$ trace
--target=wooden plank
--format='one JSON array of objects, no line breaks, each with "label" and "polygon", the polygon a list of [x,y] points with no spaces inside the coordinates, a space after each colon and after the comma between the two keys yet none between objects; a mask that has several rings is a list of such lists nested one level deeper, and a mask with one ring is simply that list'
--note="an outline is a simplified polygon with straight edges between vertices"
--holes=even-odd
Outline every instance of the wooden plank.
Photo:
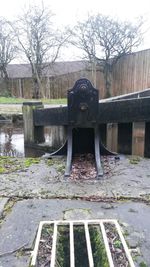
[{"label": "wooden plank", "polygon": [[98,122],[101,123],[120,123],[142,121],[150,121],[150,97],[144,97],[146,98],[141,98],[124,100],[120,100],[109,102],[104,102],[99,104],[99,115]]},{"label": "wooden plank", "polygon": [[23,113],[24,127],[24,140],[26,144],[29,143],[40,143],[45,141],[44,134],[44,130],[43,125],[37,125],[37,127],[34,123],[34,119],[33,114],[34,110],[38,109],[43,108],[43,106],[42,102],[24,102],[23,105],[22,109]]},{"label": "wooden plank", "polygon": [[145,122],[135,122],[133,123],[132,134],[132,155],[137,155],[142,157],[144,156],[145,140]]},{"label": "wooden plank", "polygon": [[37,110],[35,110],[33,115],[34,117],[34,125],[39,126],[45,125],[44,126],[52,125],[56,126],[61,125],[67,125],[68,121],[68,110],[66,106],[65,107],[49,108]]},{"label": "wooden plank", "polygon": [[150,49],[146,49],[148,50],[141,51],[124,56],[118,60],[113,69],[113,81],[112,92],[116,93],[112,95],[124,94],[128,92],[132,92],[136,91],[150,87],[150,75],[149,77],[150,67],[149,63],[150,61]]},{"label": "wooden plank", "polygon": [[107,124],[107,149],[114,152],[117,152],[118,148],[118,124],[116,123],[111,123]]},{"label": "wooden plank", "polygon": [[[146,121],[150,121],[150,97],[147,97],[143,98],[118,100],[116,101],[99,103],[99,107],[98,122],[99,124],[106,123],[122,123],[131,122]],[[35,126],[50,125],[67,125],[68,123],[68,110],[67,106],[63,107],[46,109],[35,110],[34,113],[34,124]]]}]

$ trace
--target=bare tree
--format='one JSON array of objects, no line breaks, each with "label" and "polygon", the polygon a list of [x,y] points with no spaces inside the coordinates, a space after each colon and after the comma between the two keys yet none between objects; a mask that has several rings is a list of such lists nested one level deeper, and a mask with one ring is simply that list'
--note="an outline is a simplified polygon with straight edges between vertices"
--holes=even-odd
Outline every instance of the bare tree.
[{"label": "bare tree", "polygon": [[112,94],[110,93],[112,78],[112,69],[114,65],[118,60],[121,57],[126,54],[131,53],[133,49],[139,46],[142,40],[142,36],[141,29],[143,23],[141,18],[134,24],[130,22],[123,21],[123,22],[117,20],[110,17],[99,14],[95,16],[89,16],[87,20],[83,22],[78,22],[74,29],[70,31],[72,35],[71,43],[84,51],[85,57],[89,59],[93,66],[97,64],[101,67],[101,70],[104,74],[106,93],[106,97],[108,97]]},{"label": "bare tree", "polygon": [[0,18],[0,76],[5,82],[6,89],[8,89],[8,81],[9,79],[7,71],[7,67],[10,62],[15,58],[17,50],[17,47],[15,42],[15,38],[13,33],[12,30],[7,22],[4,18]]},{"label": "bare tree", "polygon": [[12,26],[16,35],[21,50],[25,55],[30,64],[32,72],[32,76],[34,84],[34,93],[33,98],[39,98],[40,90],[42,86],[41,82],[43,69],[49,64],[55,62],[58,56],[61,47],[64,43],[66,39],[64,36],[55,29],[54,30],[52,20],[53,14],[49,10],[43,6],[32,6],[27,9],[29,10],[24,11],[22,16],[16,21],[15,25],[13,24]]}]

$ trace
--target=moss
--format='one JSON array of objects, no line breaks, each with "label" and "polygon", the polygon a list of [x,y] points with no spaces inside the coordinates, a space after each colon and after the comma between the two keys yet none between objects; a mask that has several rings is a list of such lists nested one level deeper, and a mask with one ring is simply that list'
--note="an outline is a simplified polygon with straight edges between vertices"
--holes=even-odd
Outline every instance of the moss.
[{"label": "moss", "polygon": [[16,200],[12,199],[8,201],[5,206],[3,211],[6,215],[7,214],[11,212],[13,207],[16,202]]},{"label": "moss", "polygon": [[65,165],[64,164],[60,164],[56,166],[57,171],[62,174],[63,173],[65,172]]},{"label": "moss", "polygon": [[[129,236],[129,233],[127,229],[125,230],[123,230],[124,237],[125,235],[126,237]],[[127,242],[127,241],[126,240],[126,242]]]},{"label": "moss", "polygon": [[16,252],[16,257],[19,258],[26,255],[26,251],[23,250],[25,249],[21,249]]},{"label": "moss", "polygon": [[25,168],[26,166],[27,168],[31,166],[33,164],[37,164],[41,161],[40,160],[39,158],[26,158],[24,164],[25,164]]},{"label": "moss", "polygon": [[0,166],[0,173],[5,173],[6,171],[6,169],[5,168]]},{"label": "moss", "polygon": [[[57,242],[56,253],[56,262],[55,266],[58,267],[62,266],[69,267],[70,267],[70,246],[69,227],[68,225],[62,226],[59,225],[58,228]],[[94,266],[97,267],[109,267],[109,265],[103,240],[100,230],[101,229],[97,226],[91,226],[89,227],[91,242],[92,250],[94,258]],[[74,242],[75,262],[75,266],[82,267],[87,267],[89,266],[87,249],[86,243],[85,232],[84,226],[78,225],[74,225]],[[53,229],[49,226],[44,226],[42,230],[42,235],[41,233],[42,240],[47,240],[47,237],[52,236],[53,232]],[[45,255],[44,254],[40,254],[40,258],[44,260]],[[31,267],[31,261],[29,266],[30,267]],[[45,251],[44,249],[41,251]],[[20,256],[20,252],[18,256]]]},{"label": "moss", "polygon": [[89,266],[88,261],[88,257],[86,244],[85,235],[85,231],[83,226],[74,226],[74,246],[76,258],[75,256],[75,266],[81,267],[85,266],[83,267],[87,267]]},{"label": "moss", "polygon": [[137,164],[142,160],[138,157],[133,157],[129,159],[130,164]]},{"label": "moss", "polygon": [[95,267],[109,267],[109,265],[106,252],[105,245],[104,246],[102,235],[98,226],[93,226],[89,227],[89,228],[91,240],[92,252],[93,252],[94,264]]},{"label": "moss", "polygon": [[43,236],[47,235],[45,236],[49,235],[47,236],[52,235],[53,235],[54,230],[52,225],[46,224],[48,225],[45,225],[43,226],[41,236],[45,235]]},{"label": "moss", "polygon": [[122,244],[120,240],[115,240],[114,243],[114,247],[117,248],[121,248]]},{"label": "moss", "polygon": [[65,171],[65,166],[66,164],[64,160],[63,159],[59,159],[53,158],[51,159],[49,159],[46,161],[48,166],[54,166],[56,168],[57,172],[61,173],[62,175]]},{"label": "moss", "polygon": [[13,207],[17,201],[17,199],[10,199],[10,201],[9,199],[4,207],[2,214],[0,218],[0,224],[2,224],[6,216],[11,212]]},{"label": "moss", "polygon": [[69,267],[70,267],[70,259],[69,242],[69,228],[66,226],[59,226],[58,229],[58,235],[57,250],[57,254],[56,259],[57,259],[56,263],[56,267],[62,266]]},{"label": "moss", "polygon": [[140,266],[141,267],[148,267],[148,265],[143,261],[139,264]]},{"label": "moss", "polygon": [[45,196],[43,197],[48,197],[48,196],[50,192],[50,190],[47,190],[43,188],[39,191],[39,193],[42,197]]},{"label": "moss", "polygon": [[28,168],[33,164],[37,164],[41,161],[40,160],[39,158],[16,158],[12,157],[0,156],[0,174],[9,173],[20,171],[26,169],[24,168]]},{"label": "moss", "polygon": [[149,202],[150,200],[150,194],[144,194],[140,195],[142,196],[144,200]]},{"label": "moss", "polygon": [[9,173],[14,171],[18,171],[16,170],[21,169],[21,167],[19,159],[16,159],[12,157],[7,157],[1,156],[0,159],[0,171],[1,175],[3,173]]},{"label": "moss", "polygon": [[54,165],[54,160],[52,159],[48,159],[46,162],[48,166],[50,166]]}]

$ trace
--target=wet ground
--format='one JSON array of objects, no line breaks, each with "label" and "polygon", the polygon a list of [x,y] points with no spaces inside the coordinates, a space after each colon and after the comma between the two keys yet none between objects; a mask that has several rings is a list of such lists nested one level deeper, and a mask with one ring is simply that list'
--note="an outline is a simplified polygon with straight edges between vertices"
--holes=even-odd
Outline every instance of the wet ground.
[{"label": "wet ground", "polygon": [[[122,156],[116,161],[114,157],[109,157],[107,164],[104,165],[105,174],[101,180],[91,179],[86,180],[80,179],[64,179],[65,158],[54,159],[50,160],[46,159],[42,159],[38,162],[30,164],[25,163],[25,159],[20,159],[19,164],[15,158],[12,165],[21,166],[16,169],[6,169],[5,173],[0,174],[0,193],[1,197],[0,202],[1,224],[0,233],[0,266],[5,267],[15,267],[19,266],[23,267],[28,266],[38,225],[40,220],[73,219],[89,219],[114,218],[118,219],[122,226],[125,233],[125,237],[131,249],[135,262],[135,266],[150,266],[150,257],[149,253],[150,243],[150,166],[150,160],[134,157],[126,157]],[[139,265],[144,263],[148,265],[141,265]]]}]

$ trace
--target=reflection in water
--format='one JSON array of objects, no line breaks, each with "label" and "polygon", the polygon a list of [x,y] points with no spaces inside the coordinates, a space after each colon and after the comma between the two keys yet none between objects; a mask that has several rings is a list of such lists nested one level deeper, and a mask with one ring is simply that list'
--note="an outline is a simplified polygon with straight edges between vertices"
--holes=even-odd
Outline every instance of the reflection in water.
[{"label": "reflection in water", "polygon": [[24,155],[24,148],[23,131],[23,127],[22,125],[6,124],[7,123],[3,124],[0,123],[0,156],[8,156],[19,157],[23,157]]},{"label": "reflection in water", "polygon": [[[40,151],[38,148],[32,147],[25,147],[24,149],[24,139],[23,128],[23,124],[5,123],[1,123],[0,121],[0,156],[25,157],[39,157],[45,154],[44,149],[41,148]],[[45,139],[47,146],[52,148],[54,145],[54,139],[55,141],[55,145],[57,145],[56,139],[57,140],[58,138],[60,144],[60,139],[63,145],[64,141],[61,135],[59,137],[59,133],[55,128],[57,127],[45,127]],[[50,151],[50,150],[46,152],[52,152],[51,148]],[[51,137],[55,135],[55,139]],[[59,144],[58,149],[60,146]]]},{"label": "reflection in water", "polygon": [[36,148],[31,147],[27,146],[25,146],[25,151],[24,149],[25,153],[25,157],[31,157],[35,158],[40,157],[45,154],[45,151],[41,150],[39,150]]}]

